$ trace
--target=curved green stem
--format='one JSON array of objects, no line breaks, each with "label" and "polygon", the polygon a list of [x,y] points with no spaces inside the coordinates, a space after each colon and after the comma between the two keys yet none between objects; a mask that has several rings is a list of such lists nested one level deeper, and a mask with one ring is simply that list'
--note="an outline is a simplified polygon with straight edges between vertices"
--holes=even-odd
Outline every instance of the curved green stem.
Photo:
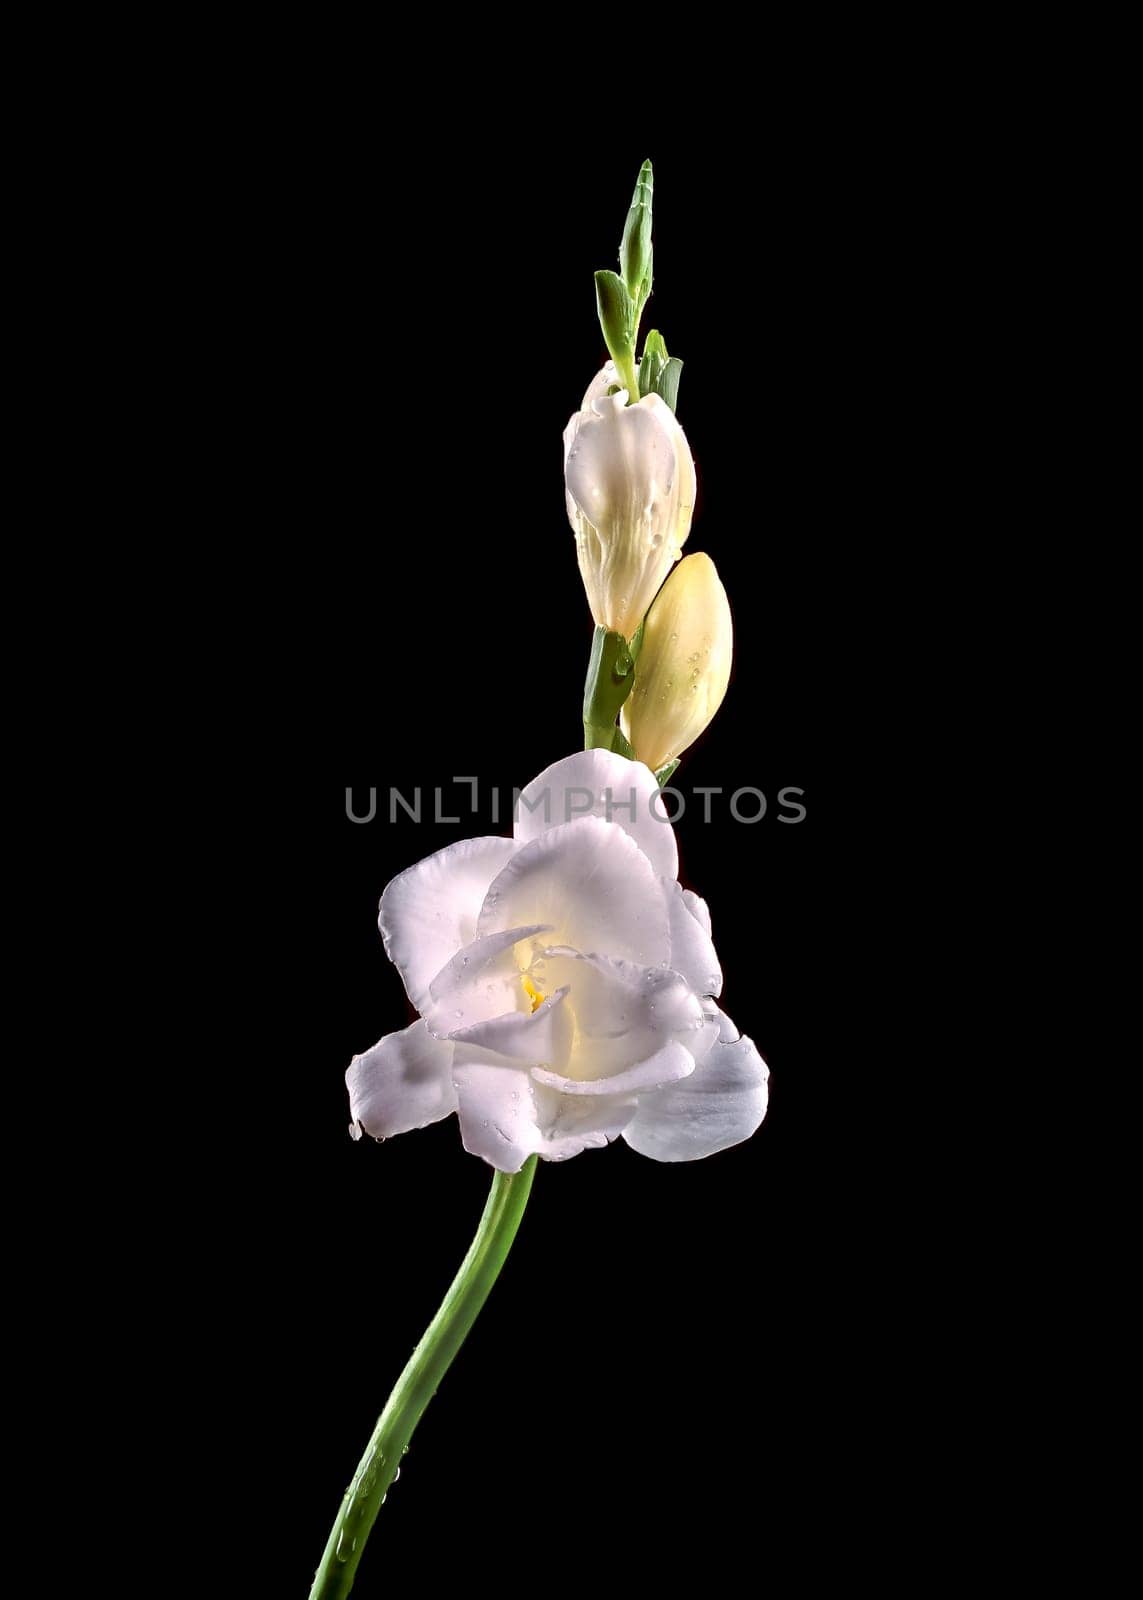
[{"label": "curved green stem", "polygon": [[313,1583],[309,1600],[342,1600],[351,1590],[364,1546],[412,1433],[479,1313],[503,1265],[516,1234],[532,1185],[537,1162],[533,1155],[517,1175],[495,1172],[490,1195],[472,1244],[444,1300],[393,1389],[341,1505]]},{"label": "curved green stem", "polygon": [[583,709],[585,749],[600,748],[630,752],[616,725],[620,709],[630,693],[635,680],[634,665],[637,648],[618,633],[596,625],[585,685]]}]

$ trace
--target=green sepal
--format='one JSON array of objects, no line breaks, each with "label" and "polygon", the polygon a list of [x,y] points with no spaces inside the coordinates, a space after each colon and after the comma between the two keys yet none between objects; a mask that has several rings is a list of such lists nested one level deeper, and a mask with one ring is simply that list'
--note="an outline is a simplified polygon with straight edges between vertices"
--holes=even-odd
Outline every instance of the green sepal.
[{"label": "green sepal", "polygon": [[584,690],[583,717],[585,733],[585,748],[615,749],[615,737],[623,738],[616,725],[620,709],[630,693],[635,680],[634,660],[628,641],[621,634],[596,625]]},{"label": "green sepal", "polygon": [[657,771],[655,775],[658,784],[661,789],[667,784],[679,765],[679,758],[675,758]]},{"label": "green sepal", "polygon": [[616,727],[613,737],[612,746],[613,751],[630,760],[636,759],[633,748],[622,732],[620,728]]},{"label": "green sepal", "polygon": [[645,625],[645,617],[640,623],[630,641],[629,649],[632,661],[637,662],[643,641]]},{"label": "green sepal", "polygon": [[653,277],[652,215],[653,175],[652,163],[647,159],[641,168],[626,221],[620,249],[620,263],[621,275],[635,309],[636,322],[651,292]]}]

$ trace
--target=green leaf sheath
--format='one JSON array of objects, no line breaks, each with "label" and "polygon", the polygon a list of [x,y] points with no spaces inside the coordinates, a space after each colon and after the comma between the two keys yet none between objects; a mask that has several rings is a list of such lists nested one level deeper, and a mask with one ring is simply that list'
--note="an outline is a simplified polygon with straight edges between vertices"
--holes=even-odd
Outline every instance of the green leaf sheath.
[{"label": "green leaf sheath", "polygon": [[683,364],[678,357],[670,357],[657,377],[656,391],[669,407],[673,413],[677,413],[678,390]]},{"label": "green leaf sheath", "polygon": [[[470,1330],[500,1272],[516,1234],[533,1182],[537,1158],[532,1156],[517,1175],[497,1173],[473,1243],[441,1305],[393,1389],[341,1505],[313,1583],[309,1600],[341,1600],[350,1593],[364,1546],[414,1429]],[[363,1330],[360,1346],[368,1349],[367,1330]]]},{"label": "green leaf sheath", "polygon": [[[623,635],[596,625],[585,685],[583,711],[584,733],[584,748],[618,749],[622,736],[616,724],[620,709],[634,685],[635,665],[631,648]],[[623,740],[625,754],[630,747]]]},{"label": "green leaf sheath", "polygon": [[629,402],[638,401],[639,392],[634,362],[634,351],[637,328],[635,309],[627,289],[619,275],[609,269],[595,273],[597,311],[605,342],[613,360],[622,385],[627,389]]}]

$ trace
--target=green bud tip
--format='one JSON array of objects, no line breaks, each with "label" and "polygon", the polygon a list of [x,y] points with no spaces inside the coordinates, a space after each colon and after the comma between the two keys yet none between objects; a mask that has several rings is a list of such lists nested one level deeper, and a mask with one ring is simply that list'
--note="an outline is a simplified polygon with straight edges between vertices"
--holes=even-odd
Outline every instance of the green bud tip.
[{"label": "green bud tip", "polygon": [[643,164],[638,177],[626,221],[620,249],[620,269],[622,278],[636,307],[636,316],[651,292],[653,251],[651,237],[652,225],[653,167],[648,159]]}]

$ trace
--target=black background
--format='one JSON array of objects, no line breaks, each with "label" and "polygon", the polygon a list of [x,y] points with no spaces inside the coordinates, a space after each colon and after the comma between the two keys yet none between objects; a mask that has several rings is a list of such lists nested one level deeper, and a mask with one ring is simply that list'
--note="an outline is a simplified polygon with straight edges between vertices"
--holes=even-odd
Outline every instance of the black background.
[{"label": "black background", "polygon": [[[655,292],[643,318],[685,362],[678,410],[698,465],[699,501],[688,549],[711,554],[728,589],[736,627],[735,673],[721,714],[673,780],[691,802],[678,830],[683,878],[710,903],[730,1016],[757,1041],[773,1072],[768,1118],[750,1143],[695,1165],[662,1166],[616,1145],[540,1171],[515,1249],[486,1309],[416,1435],[359,1574],[362,1597],[420,1580],[531,1583],[551,1572],[589,1583],[606,1569],[649,1584],[789,1555],[807,1577],[838,1572],[891,1538],[896,1502],[879,1498],[865,1463],[880,1441],[884,1352],[904,1339],[884,1291],[884,1148],[860,1112],[878,1046],[862,1010],[888,981],[868,950],[877,909],[863,819],[881,774],[870,762],[867,667],[881,645],[863,601],[890,445],[908,429],[910,339],[901,337],[900,254],[885,242],[900,190],[836,140],[790,151],[618,135],[531,147],[519,130],[485,130],[441,167],[407,143],[389,150],[379,179],[358,156],[341,171],[304,141],[239,175],[222,225],[236,339],[224,403],[204,427],[204,447],[244,462],[237,517],[248,516],[258,577],[232,603],[257,611],[235,696],[229,781],[203,799],[204,825],[232,884],[216,933],[229,958],[208,974],[231,1016],[208,1079],[240,1134],[196,1312],[208,1353],[225,1347],[228,1382],[218,1394],[219,1503],[245,1525],[249,1451],[268,1463],[256,1513],[266,1594],[302,1595],[375,1416],[469,1244],[490,1172],[462,1150],[455,1120],[380,1145],[349,1142],[343,1076],[349,1057],[412,1018],[375,926],[378,896],[393,873],[457,838],[495,830],[488,803],[579,746],[582,681],[592,631],[563,506],[561,432],[605,354],[595,317],[592,270],[612,265],[639,162],[655,159]],[[387,819],[387,791],[439,786],[453,826]],[[767,795],[767,815],[751,826],[730,819],[728,791],[749,784]],[[804,822],[779,822],[782,787],[803,788]],[[361,826],[346,817],[347,785],[361,811],[376,786],[378,817]],[[480,778],[480,814],[472,816],[455,774]],[[693,785],[723,785],[707,827]]]}]

